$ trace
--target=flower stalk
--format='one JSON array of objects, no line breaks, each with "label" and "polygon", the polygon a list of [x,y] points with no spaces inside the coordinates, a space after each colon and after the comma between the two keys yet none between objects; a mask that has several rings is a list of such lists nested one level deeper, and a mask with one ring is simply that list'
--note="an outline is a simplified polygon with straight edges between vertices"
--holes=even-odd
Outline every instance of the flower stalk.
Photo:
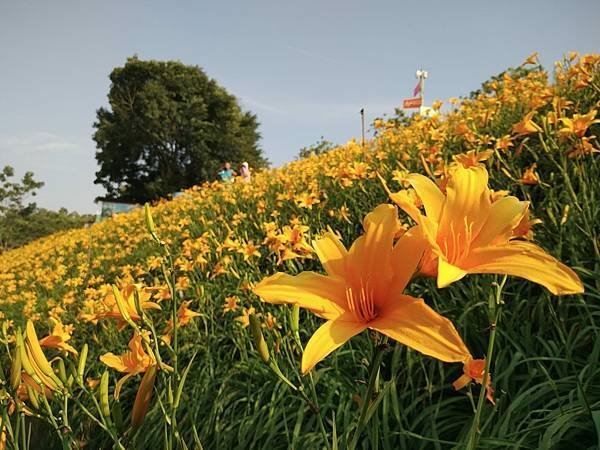
[{"label": "flower stalk", "polygon": [[502,303],[501,296],[503,288],[506,282],[507,276],[505,275],[502,280],[497,286],[496,292],[495,296],[491,297],[488,304],[488,308],[490,319],[490,334],[486,356],[485,368],[481,385],[481,389],[473,422],[470,430],[467,443],[467,450],[475,450],[481,433],[480,426],[481,417],[486,397],[486,391],[490,377],[491,362],[493,357],[494,347],[498,324],[500,318]]},{"label": "flower stalk", "polygon": [[361,412],[351,441],[347,448],[350,450],[354,450],[356,447],[361,434],[367,423],[367,416],[370,404],[377,387],[378,378],[380,366],[384,355],[388,347],[387,340],[377,346],[371,363],[368,383],[366,392],[362,402]]}]

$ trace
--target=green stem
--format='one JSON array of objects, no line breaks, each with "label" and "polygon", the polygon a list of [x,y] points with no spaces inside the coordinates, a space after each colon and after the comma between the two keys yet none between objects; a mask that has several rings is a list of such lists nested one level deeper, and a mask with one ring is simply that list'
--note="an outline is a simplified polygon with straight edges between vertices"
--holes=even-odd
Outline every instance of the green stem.
[{"label": "green stem", "polygon": [[47,417],[51,424],[54,428],[61,443],[63,450],[69,450],[70,448],[69,442],[66,441],[62,433],[61,428],[58,424],[54,416],[53,412],[49,403],[43,391],[40,397],[45,407],[47,413]]},{"label": "green stem", "polygon": [[[308,373],[309,380],[309,384],[311,392],[312,398],[312,403],[316,409],[316,413],[318,424],[326,446],[327,450],[331,450],[331,446],[328,439],[328,435],[325,427],[318,402],[318,398],[316,390],[316,386],[311,372]],[[294,341],[303,354],[304,353],[304,349],[302,345],[298,331],[297,330],[292,333]],[[308,398],[304,400],[310,405],[311,403]]]},{"label": "green stem", "polygon": [[309,377],[309,383],[313,399],[312,400],[316,409],[316,413],[317,419],[321,433],[325,442],[327,450],[332,450],[328,439],[327,431],[326,431],[322,417],[320,408],[318,404],[318,399],[316,391],[316,388],[312,374],[310,371],[308,375]]},{"label": "green stem", "polygon": [[376,382],[378,378],[379,368],[383,358],[387,344],[385,343],[377,346],[370,368],[370,372],[369,379],[365,396],[363,400],[361,411],[355,431],[351,441],[347,448],[349,450],[353,450],[355,449],[361,434],[366,424],[366,420],[368,411],[375,388]]},{"label": "green stem", "polygon": [[475,450],[478,442],[481,431],[479,428],[482,413],[486,396],[486,387],[488,382],[493,354],[498,322],[499,322],[501,310],[501,293],[507,278],[505,275],[502,281],[499,285],[495,296],[494,302],[490,301],[489,307],[491,319],[490,328],[490,334],[487,351],[485,368],[481,386],[480,394],[475,415],[469,434],[466,450]]},{"label": "green stem", "polygon": [[94,416],[77,398],[73,398],[74,401],[79,408],[93,421],[101,428],[106,432],[110,434],[110,432],[105,423]]},{"label": "green stem", "polygon": [[[173,335],[173,348],[174,352],[173,357],[173,364],[174,372],[168,376],[175,381],[177,385],[179,383],[178,360],[178,305],[177,298],[174,262],[171,254],[165,243],[163,247],[165,253],[168,258],[170,271],[169,274],[171,278],[169,285],[172,299],[171,300],[172,306],[171,315],[171,319],[173,327],[172,331]],[[172,448],[174,441],[178,437],[177,422],[177,407],[172,401],[170,405],[171,424],[170,429],[172,434],[169,439],[170,448]],[[169,399],[173,399],[172,385],[169,382]]]},{"label": "green stem", "polygon": [[21,422],[22,446],[23,450],[27,450],[29,447],[27,439],[26,424],[26,419],[25,414],[21,414],[19,419]]},{"label": "green stem", "polygon": [[68,411],[69,401],[68,403],[69,397],[66,395],[64,395],[62,412],[63,426],[67,428],[69,433],[71,433],[71,431],[69,425],[68,415]]},{"label": "green stem", "polygon": [[73,399],[76,403],[82,410],[87,415],[103,429],[107,432],[119,450],[125,450],[125,448],[120,441],[117,431],[106,421],[102,413],[102,410],[97,400],[95,394],[90,392],[84,385],[80,386],[82,390],[92,401],[95,407],[98,414],[99,419],[94,416],[83,404],[77,397],[73,397]]},{"label": "green stem", "polygon": [[[14,449],[19,450],[19,441],[20,429],[22,420],[21,420],[24,415],[20,409],[19,403],[17,401],[17,418],[15,426],[15,433],[13,437],[12,435],[12,440],[14,444]],[[3,426],[5,423],[10,426],[10,422],[6,415],[7,409],[6,407],[6,411],[3,417]],[[25,446],[24,437],[22,446],[25,450]]]}]

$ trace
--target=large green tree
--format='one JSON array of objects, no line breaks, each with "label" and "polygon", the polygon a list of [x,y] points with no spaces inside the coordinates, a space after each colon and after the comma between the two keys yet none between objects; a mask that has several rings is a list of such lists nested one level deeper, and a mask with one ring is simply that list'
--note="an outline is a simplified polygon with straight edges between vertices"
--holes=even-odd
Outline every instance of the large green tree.
[{"label": "large green tree", "polygon": [[96,158],[100,166],[94,183],[103,185],[107,193],[104,199],[132,202],[142,202],[155,199],[205,181],[214,179],[221,165],[228,160],[235,164],[247,161],[254,168],[265,167],[267,163],[258,145],[259,138],[257,116],[240,108],[235,97],[207,76],[199,66],[188,66],[176,61],[144,61],[132,56],[123,67],[115,68],[110,75],[111,85],[108,97],[110,108],[99,108],[93,137],[97,145]]}]

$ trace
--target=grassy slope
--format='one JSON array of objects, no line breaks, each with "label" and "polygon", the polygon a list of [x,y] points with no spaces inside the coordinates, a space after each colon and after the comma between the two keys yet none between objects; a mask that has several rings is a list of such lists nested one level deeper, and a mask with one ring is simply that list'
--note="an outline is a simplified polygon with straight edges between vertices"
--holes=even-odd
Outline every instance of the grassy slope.
[{"label": "grassy slope", "polygon": [[[314,414],[264,367],[256,356],[246,332],[234,318],[242,312],[222,312],[223,299],[234,294],[244,306],[275,315],[280,327],[265,331],[271,347],[280,343],[279,366],[296,382],[300,355],[288,333],[286,308],[260,304],[246,286],[275,271],[321,270],[313,259],[300,257],[278,264],[278,254],[261,244],[258,255],[243,260],[249,241],[260,245],[265,237],[264,223],[274,221],[280,230],[296,220],[307,226],[304,242],[329,226],[340,232],[347,245],[360,233],[360,218],[387,197],[375,175],[376,170],[397,190],[401,187],[391,179],[401,167],[423,172],[422,156],[429,161],[426,169],[433,170],[457,152],[494,147],[494,139],[511,134],[512,126],[534,107],[538,108],[534,120],[540,124],[554,109],[551,99],[559,96],[573,102],[565,114],[586,113],[600,100],[597,71],[592,85],[576,90],[579,74],[567,71],[555,86],[547,84],[542,73],[534,71],[523,78],[505,78],[443,119],[414,120],[408,127],[382,126],[366,151],[352,142],[319,158],[311,158],[256,176],[252,184],[202,188],[154,208],[159,230],[179,256],[182,296],[193,301],[190,307],[204,314],[185,329],[182,360],[199,351],[183,400],[180,424],[191,436],[191,424],[195,424],[206,448],[317,448],[321,442]],[[600,200],[600,169],[597,155],[574,159],[565,156],[577,140],[558,138],[557,125],[549,124],[543,133],[513,138],[513,146],[506,152],[499,151],[488,161],[493,189],[510,189],[515,195],[532,201],[533,214],[544,222],[535,227],[535,240],[550,253],[576,269],[586,285],[586,295],[556,298],[530,283],[512,278],[503,292],[506,305],[500,323],[493,377],[498,403],[485,409],[482,446],[492,448],[563,448],[576,441],[581,449],[600,443],[600,338],[598,227]],[[149,285],[160,284],[160,270],[152,264],[157,253],[145,231],[139,210],[89,228],[51,236],[0,257],[0,296],[4,313],[10,318],[59,316],[64,323],[76,323],[73,342],[91,341],[94,359],[106,351],[120,352],[130,335],[117,333],[112,323],[86,324],[78,320],[80,312],[89,312],[116,278],[140,280]],[[450,384],[462,372],[458,365],[443,364],[395,345],[384,360],[383,380],[396,379],[383,395],[382,406],[365,431],[365,446],[372,448],[443,448],[465,439],[473,413],[469,394],[454,392]],[[372,343],[366,332],[335,353],[315,370],[320,406],[330,430],[334,414],[338,431],[349,430],[355,420]],[[419,279],[409,290],[454,321],[475,356],[484,356],[488,335],[485,305],[493,291],[494,276],[474,276],[439,291],[431,280]],[[141,445],[150,448],[160,439],[161,430],[151,425],[158,416],[156,408],[150,413]],[[522,171],[536,160],[542,184],[528,187],[517,182]],[[305,343],[320,321],[304,313],[301,317],[302,339]],[[80,430],[92,446],[102,445],[84,423]],[[125,405],[134,398],[135,382],[123,394]],[[309,209],[304,205],[312,199],[320,200]],[[100,362],[88,375],[99,375]],[[586,135],[598,134],[597,124]]]}]

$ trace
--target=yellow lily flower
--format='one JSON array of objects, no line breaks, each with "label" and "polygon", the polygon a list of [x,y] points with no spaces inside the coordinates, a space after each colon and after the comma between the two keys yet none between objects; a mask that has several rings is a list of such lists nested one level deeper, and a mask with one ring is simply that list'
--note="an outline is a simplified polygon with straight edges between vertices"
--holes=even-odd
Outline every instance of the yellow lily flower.
[{"label": "yellow lily flower", "polygon": [[572,134],[580,138],[584,136],[588,128],[593,124],[600,123],[600,119],[595,119],[597,112],[596,110],[590,110],[586,115],[574,114],[572,118],[565,117],[558,119],[562,122],[563,126],[559,131],[560,135],[567,136]]},{"label": "yellow lily flower", "polygon": [[420,267],[420,274],[437,277],[437,287],[445,287],[469,274],[482,273],[503,274],[520,277],[544,286],[555,295],[583,293],[583,286],[578,276],[569,268],[548,254],[540,247],[532,243],[515,239],[519,233],[515,231],[528,211],[529,203],[512,196],[503,197],[495,202],[491,202],[491,191],[488,186],[488,173],[484,165],[466,168],[460,165],[451,168],[445,195],[431,179],[419,174],[408,175],[407,180],[415,190],[424,204],[425,214],[415,207],[403,190],[389,195],[418,224],[408,232],[415,234],[421,232],[429,246]]},{"label": "yellow lily flower", "polygon": [[519,181],[521,184],[528,185],[536,185],[540,183],[539,177],[536,171],[537,164],[534,163],[526,169],[523,173]]},{"label": "yellow lily flower", "polygon": [[238,298],[235,296],[230,296],[225,298],[224,303],[222,307],[223,314],[228,312],[230,311],[234,311],[238,309]]},{"label": "yellow lily flower", "polygon": [[534,65],[539,64],[538,53],[539,52],[534,52],[526,58],[526,59],[522,64],[521,66],[530,65]]},{"label": "yellow lily flower", "polygon": [[471,150],[466,153],[461,154],[453,156],[453,160],[458,163],[463,165],[465,167],[478,166],[480,162],[489,159],[489,157],[493,155],[493,150],[488,150],[480,152],[475,150]]},{"label": "yellow lily flower", "polygon": [[[472,381],[476,381],[477,383],[482,384],[485,370],[486,360],[484,359],[470,359],[463,365],[463,375],[453,382],[453,386],[455,390],[459,390],[470,384]],[[488,374],[486,385],[486,399],[495,405],[495,401],[493,396],[494,390],[491,384],[491,376]]]},{"label": "yellow lily flower", "polygon": [[570,158],[576,158],[595,153],[599,153],[600,151],[599,149],[595,148],[591,142],[596,137],[592,136],[590,137],[582,137],[576,145],[566,154]]},{"label": "yellow lily flower", "polygon": [[[188,307],[191,301],[183,301],[178,310],[178,327],[187,326],[193,318],[203,315],[195,311],[189,309]],[[169,319],[166,326],[165,330],[163,332],[162,340],[170,344],[171,340],[171,333],[173,329],[173,323],[171,319]]]},{"label": "yellow lily flower", "polygon": [[264,279],[254,287],[254,292],[265,301],[276,304],[298,305],[327,320],[313,335],[307,344],[302,358],[301,371],[306,373],[333,351],[367,328],[375,330],[426,355],[448,362],[465,362],[470,358],[470,354],[452,323],[425,304],[422,300],[401,293],[413,275],[421,258],[424,248],[422,241],[405,235],[394,245],[394,236],[400,227],[395,206],[383,203],[366,216],[363,222],[365,233],[355,241],[350,250],[346,249],[337,236],[330,232],[312,244],[327,273],[323,275],[312,272],[303,272],[296,276],[279,273]]},{"label": "yellow lily flower", "polygon": [[542,132],[542,128],[534,122],[533,122],[532,118],[535,113],[535,110],[529,113],[519,122],[513,126],[512,130],[516,135],[521,136],[539,132]]},{"label": "yellow lily flower", "polygon": [[[129,284],[119,290],[124,301],[124,307],[132,320],[136,321],[140,319],[135,303],[135,290],[139,296],[139,304],[142,309],[156,309],[160,310],[161,308],[157,303],[150,301],[152,294],[152,290],[147,288],[143,289],[139,285],[133,284]],[[102,302],[104,311],[95,314],[94,319],[112,318],[117,319],[117,326],[120,331],[126,326],[127,322],[119,309],[114,293],[109,293]]]},{"label": "yellow lily flower", "polygon": [[121,355],[116,355],[110,352],[100,356],[100,361],[112,368],[127,374],[116,382],[114,394],[115,399],[118,399],[123,385],[128,379],[138,374],[145,372],[148,368],[157,364],[156,359],[150,354],[146,353],[143,347],[142,336],[135,332],[128,345],[129,351]]},{"label": "yellow lily flower", "polygon": [[248,308],[244,307],[242,309],[242,315],[239,316],[234,318],[233,320],[238,322],[244,327],[242,328],[246,328],[248,327],[250,323],[250,319],[249,318],[251,314],[255,314],[255,308],[253,307]]},{"label": "yellow lily flower", "polygon": [[51,334],[42,338],[39,342],[41,347],[52,348],[71,353],[77,356],[77,351],[70,345],[66,343],[71,337],[73,330],[73,326],[69,325],[65,326],[58,320],[51,318],[54,323],[54,328]]}]

